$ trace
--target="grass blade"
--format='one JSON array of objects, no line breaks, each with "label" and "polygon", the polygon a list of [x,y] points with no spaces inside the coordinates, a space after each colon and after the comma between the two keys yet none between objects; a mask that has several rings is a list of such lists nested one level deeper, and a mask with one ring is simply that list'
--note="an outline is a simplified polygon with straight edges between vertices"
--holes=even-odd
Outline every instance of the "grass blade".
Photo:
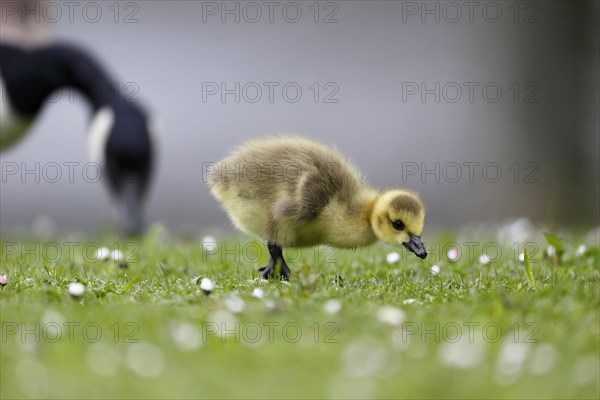
[{"label": "grass blade", "polygon": [[556,249],[557,253],[561,253],[564,251],[564,247],[561,239],[554,235],[549,233],[543,233],[544,236],[549,245],[553,246]]},{"label": "grass blade", "polygon": [[530,260],[526,250],[524,252],[524,266],[528,283],[530,287],[534,289],[536,288],[536,284],[535,279],[532,272],[532,268]]},{"label": "grass blade", "polygon": [[562,240],[556,236],[552,234],[548,233],[543,233],[544,236],[549,245],[555,249],[555,254],[553,258],[558,265],[561,265],[562,260],[562,256],[564,252],[564,246]]}]

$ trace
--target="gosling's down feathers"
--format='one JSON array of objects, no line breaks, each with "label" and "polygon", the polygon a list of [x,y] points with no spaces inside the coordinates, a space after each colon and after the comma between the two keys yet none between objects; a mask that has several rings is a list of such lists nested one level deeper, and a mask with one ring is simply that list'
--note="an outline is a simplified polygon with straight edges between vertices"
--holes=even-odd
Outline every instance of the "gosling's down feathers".
[{"label": "gosling's down feathers", "polygon": [[[423,259],[427,255],[420,239],[426,210],[416,194],[400,189],[379,192],[364,182],[358,170],[342,155],[335,150],[320,143],[296,136],[280,136],[253,140],[245,143],[216,165],[208,177],[211,192],[221,203],[236,226],[243,231],[267,241],[274,266],[281,258],[283,278],[286,267],[281,254],[281,247],[291,246],[300,247],[326,244],[343,248],[354,248],[369,245],[379,239],[396,246],[404,245]],[[270,277],[269,272],[262,277]]]}]

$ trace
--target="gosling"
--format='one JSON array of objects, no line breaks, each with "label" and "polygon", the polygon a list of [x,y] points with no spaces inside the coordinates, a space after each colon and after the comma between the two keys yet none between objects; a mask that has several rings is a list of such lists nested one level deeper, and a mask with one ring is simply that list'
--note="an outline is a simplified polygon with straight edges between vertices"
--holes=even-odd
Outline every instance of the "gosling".
[{"label": "gosling", "polygon": [[277,278],[289,281],[290,270],[283,257],[282,247],[304,247],[325,244],[341,248],[356,248],[370,245],[378,239],[394,246],[403,245],[423,260],[428,255],[420,238],[424,226],[425,207],[417,194],[401,189],[392,189],[381,192],[374,189],[364,182],[360,172],[343,156],[335,150],[320,143],[296,136],[277,136],[248,141],[235,150],[224,160],[205,169],[205,175],[212,194],[220,202],[234,224],[239,230],[267,241],[270,258],[267,265],[259,270],[263,279]]}]

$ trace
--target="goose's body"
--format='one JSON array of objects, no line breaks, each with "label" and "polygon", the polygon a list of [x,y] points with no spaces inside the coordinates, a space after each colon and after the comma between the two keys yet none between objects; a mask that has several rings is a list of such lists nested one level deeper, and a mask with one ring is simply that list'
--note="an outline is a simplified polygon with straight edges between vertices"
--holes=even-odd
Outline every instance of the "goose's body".
[{"label": "goose's body", "polygon": [[128,103],[98,62],[85,52],[75,47],[64,44],[55,44],[29,49],[5,43],[0,43],[0,77],[2,81],[2,107],[0,115],[0,150],[5,150],[16,144],[24,137],[49,96],[57,90],[67,87],[77,89],[89,101],[93,114],[89,128],[89,151],[92,161],[100,163],[112,196],[116,202],[122,227],[128,234],[138,232],[142,226],[142,205],[152,172],[153,156],[152,139],[146,113],[136,103]]},{"label": "goose's body", "polygon": [[13,145],[17,143],[25,136],[34,120],[34,117],[21,115],[17,113],[7,99],[6,90],[4,86],[4,82],[0,70],[0,94],[1,98],[0,105],[0,150],[8,149]]},{"label": "goose's body", "polygon": [[[395,245],[412,243],[412,249],[419,256],[427,255],[418,238],[423,228],[424,208],[416,195],[402,190],[394,190],[381,193],[365,183],[357,169],[341,154],[325,145],[296,136],[281,136],[249,141],[219,163],[209,177],[211,192],[220,201],[234,223],[240,230],[258,237],[268,242],[273,264],[280,258],[281,247],[300,247],[326,244],[343,248],[354,248],[368,245],[380,239]],[[406,230],[390,230],[390,223],[401,217],[406,225]],[[265,277],[270,276],[268,269]]]}]

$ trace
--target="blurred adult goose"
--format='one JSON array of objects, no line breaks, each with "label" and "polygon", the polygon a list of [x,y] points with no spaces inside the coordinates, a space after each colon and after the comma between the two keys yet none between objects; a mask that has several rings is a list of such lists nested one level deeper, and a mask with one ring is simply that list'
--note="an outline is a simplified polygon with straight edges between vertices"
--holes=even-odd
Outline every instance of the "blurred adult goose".
[{"label": "blurred adult goose", "polygon": [[394,246],[404,246],[421,258],[425,258],[427,254],[420,236],[424,226],[425,208],[418,195],[403,189],[392,189],[381,192],[374,189],[364,182],[359,172],[346,158],[333,149],[319,143],[298,136],[280,136],[253,140],[244,144],[217,165],[208,178],[211,192],[220,202],[237,228],[244,232],[258,237],[266,241],[270,256],[267,266],[260,269],[262,278],[266,279],[274,277],[289,279],[290,271],[282,255],[282,247],[303,247],[324,244],[342,248],[354,248],[370,245],[378,239]]},{"label": "blurred adult goose", "polygon": [[151,130],[146,112],[136,103],[128,102],[96,60],[82,50],[68,44],[55,44],[29,49],[6,43],[0,43],[0,83],[3,98],[0,107],[0,150],[5,150],[16,144],[24,137],[49,96],[57,90],[68,87],[78,89],[88,101],[93,113],[89,127],[89,150],[92,161],[100,163],[103,168],[103,175],[113,198],[117,205],[118,217],[121,230],[127,234],[137,234],[143,229],[143,205],[150,181],[154,157]]}]

